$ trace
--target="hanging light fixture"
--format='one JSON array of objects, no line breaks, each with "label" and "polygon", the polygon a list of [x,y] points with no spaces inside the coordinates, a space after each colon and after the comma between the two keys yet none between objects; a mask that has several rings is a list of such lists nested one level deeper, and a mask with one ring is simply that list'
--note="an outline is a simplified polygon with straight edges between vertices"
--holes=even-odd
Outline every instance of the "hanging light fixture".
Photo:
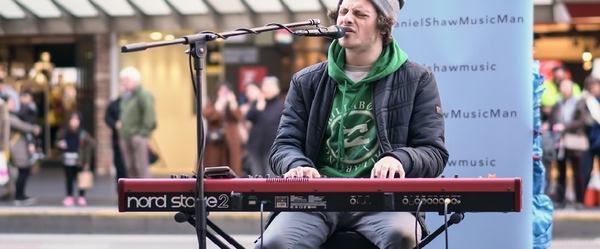
[{"label": "hanging light fixture", "polygon": [[584,62],[588,62],[592,60],[593,58],[593,56],[589,48],[588,49],[587,45],[582,53],[582,57],[581,57]]},{"label": "hanging light fixture", "polygon": [[588,45],[585,45],[581,56],[583,63],[583,68],[586,72],[587,71],[591,70],[593,66],[592,62],[593,56],[590,49]]},{"label": "hanging light fixture", "polygon": [[162,39],[163,38],[163,34],[160,32],[151,32],[149,36],[151,40],[157,41]]}]

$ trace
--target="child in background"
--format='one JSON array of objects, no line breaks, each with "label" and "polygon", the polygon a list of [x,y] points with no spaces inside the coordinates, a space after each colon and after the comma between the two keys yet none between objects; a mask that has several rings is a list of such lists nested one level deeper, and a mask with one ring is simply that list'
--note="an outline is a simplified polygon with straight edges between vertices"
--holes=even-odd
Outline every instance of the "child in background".
[{"label": "child in background", "polygon": [[[58,138],[57,146],[63,150],[63,163],[65,171],[66,181],[66,193],[67,195],[63,201],[63,206],[71,206],[75,205],[75,199],[73,193],[74,186],[73,185],[79,172],[83,170],[89,170],[94,146],[95,142],[89,133],[82,129],[80,124],[81,120],[81,115],[77,111],[68,116],[67,123],[65,127],[58,133]],[[85,190],[79,188],[79,195],[76,203],[80,206],[86,206],[87,202],[85,198]]]}]

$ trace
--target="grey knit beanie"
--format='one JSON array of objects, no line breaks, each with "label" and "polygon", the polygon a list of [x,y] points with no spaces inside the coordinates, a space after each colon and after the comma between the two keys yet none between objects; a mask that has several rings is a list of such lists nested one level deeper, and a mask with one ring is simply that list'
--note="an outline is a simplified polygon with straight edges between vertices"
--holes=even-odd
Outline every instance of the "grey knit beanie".
[{"label": "grey knit beanie", "polygon": [[396,24],[396,21],[399,15],[400,10],[403,6],[404,4],[404,0],[371,0],[372,2],[378,10],[382,12],[384,16],[391,18]]}]

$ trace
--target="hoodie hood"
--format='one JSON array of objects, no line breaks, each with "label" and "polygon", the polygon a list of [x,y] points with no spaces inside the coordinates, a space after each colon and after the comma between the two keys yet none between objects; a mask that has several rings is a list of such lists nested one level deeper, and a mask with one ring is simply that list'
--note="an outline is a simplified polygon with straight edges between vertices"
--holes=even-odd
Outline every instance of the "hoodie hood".
[{"label": "hoodie hood", "polygon": [[345,61],[345,50],[339,44],[337,40],[334,40],[331,44],[328,51],[328,75],[340,84],[343,82],[347,82],[354,83],[350,86],[355,86],[376,81],[385,77],[391,74],[400,68],[408,59],[407,55],[399,46],[395,40],[392,40],[392,42],[384,47],[381,54],[377,60],[376,60],[367,76],[359,82],[354,82],[344,73]]}]

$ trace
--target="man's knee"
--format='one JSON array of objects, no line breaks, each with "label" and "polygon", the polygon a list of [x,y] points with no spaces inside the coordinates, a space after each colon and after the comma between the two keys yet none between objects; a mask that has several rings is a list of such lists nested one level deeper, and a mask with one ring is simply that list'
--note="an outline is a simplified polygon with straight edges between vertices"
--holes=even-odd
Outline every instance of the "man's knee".
[{"label": "man's knee", "polygon": [[403,230],[398,230],[394,231],[391,231],[386,234],[386,238],[383,240],[387,243],[381,248],[390,248],[411,249],[415,247],[417,242],[414,232],[407,231]]}]

